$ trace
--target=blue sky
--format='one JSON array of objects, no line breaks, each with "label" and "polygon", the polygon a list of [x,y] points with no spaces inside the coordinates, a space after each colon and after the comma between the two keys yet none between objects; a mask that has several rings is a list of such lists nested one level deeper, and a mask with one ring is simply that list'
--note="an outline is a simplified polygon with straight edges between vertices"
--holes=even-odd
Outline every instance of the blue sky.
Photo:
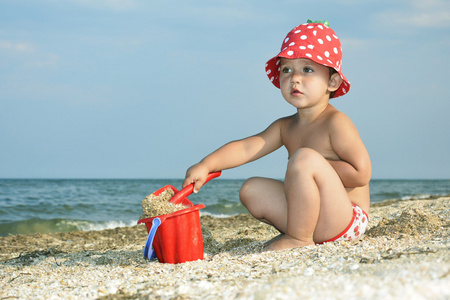
[{"label": "blue sky", "polygon": [[[450,159],[448,75],[450,67],[450,1],[439,0],[355,1],[237,1],[43,0],[0,0],[0,178],[183,178],[187,168],[226,142],[254,134],[264,129],[275,119],[295,112],[283,99],[280,92],[268,80],[264,70],[265,62],[278,53],[282,41],[289,30],[309,19],[328,20],[341,40],[343,48],[343,72],[352,84],[351,92],[330,102],[354,121],[371,156],[373,167],[373,178],[450,178]],[[256,175],[282,178],[287,161],[286,151],[282,149],[254,163],[224,172],[223,178],[244,178]]]}]

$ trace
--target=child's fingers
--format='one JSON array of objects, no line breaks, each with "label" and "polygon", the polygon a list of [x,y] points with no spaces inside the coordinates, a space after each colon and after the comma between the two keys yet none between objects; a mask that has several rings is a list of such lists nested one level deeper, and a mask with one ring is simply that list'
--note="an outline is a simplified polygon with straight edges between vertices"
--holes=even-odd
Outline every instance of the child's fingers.
[{"label": "child's fingers", "polygon": [[194,182],[191,177],[186,176],[185,180],[183,181],[182,188],[184,188],[188,185]]},{"label": "child's fingers", "polygon": [[185,179],[182,186],[183,188],[189,185],[190,184],[194,183],[194,188],[192,192],[197,193],[201,187],[202,187],[206,180],[208,175],[208,170],[203,166],[199,164],[198,164],[191,167],[187,170]]},{"label": "child's fingers", "polygon": [[191,175],[186,177],[182,185],[182,188],[184,188],[189,185],[193,183],[194,183],[194,188],[193,192],[196,193],[197,193],[202,186],[204,184],[205,180],[200,178],[201,177]]},{"label": "child's fingers", "polygon": [[182,189],[183,188],[191,184],[196,182],[197,181],[197,177],[195,175],[191,174],[187,174],[184,181],[182,185]]},{"label": "child's fingers", "polygon": [[203,185],[205,181],[204,179],[196,178],[194,178],[194,188],[193,192],[196,193],[198,193],[199,190]]}]

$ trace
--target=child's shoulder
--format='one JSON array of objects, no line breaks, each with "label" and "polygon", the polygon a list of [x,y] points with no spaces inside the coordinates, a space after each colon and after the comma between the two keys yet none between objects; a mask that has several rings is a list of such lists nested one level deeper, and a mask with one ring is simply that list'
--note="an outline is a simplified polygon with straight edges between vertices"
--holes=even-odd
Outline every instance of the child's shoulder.
[{"label": "child's shoulder", "polygon": [[279,118],[273,122],[276,123],[279,125],[286,125],[291,123],[297,119],[298,117],[297,113],[295,113],[295,114]]},{"label": "child's shoulder", "polygon": [[325,117],[330,122],[351,122],[351,119],[343,112],[335,108],[334,106],[330,105],[329,104],[328,111]]},{"label": "child's shoulder", "polygon": [[277,119],[267,128],[270,129],[282,132],[287,129],[293,126],[293,125],[298,117],[297,118],[297,114],[293,114],[293,115],[282,117],[278,119]]},{"label": "child's shoulder", "polygon": [[352,121],[349,116],[348,116],[343,112],[333,107],[331,107],[331,108],[327,114],[326,119],[327,117],[327,122],[330,128],[335,129],[335,130],[341,128],[347,127],[349,126],[354,127],[354,125]]}]

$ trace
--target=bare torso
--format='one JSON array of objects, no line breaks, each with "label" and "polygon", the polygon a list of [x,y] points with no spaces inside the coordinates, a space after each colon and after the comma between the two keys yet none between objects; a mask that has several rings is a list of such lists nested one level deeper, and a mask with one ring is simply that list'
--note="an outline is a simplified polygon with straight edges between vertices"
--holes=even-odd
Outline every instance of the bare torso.
[{"label": "bare torso", "polygon": [[[330,127],[330,120],[333,114],[338,112],[333,106],[329,105],[325,111],[318,117],[314,121],[303,125],[297,114],[287,117],[283,120],[283,124],[281,128],[281,133],[282,141],[288,152],[289,157],[300,148],[311,148],[318,152],[327,160],[341,160],[332,147],[331,143],[329,125]],[[351,202],[359,206],[367,213],[369,213],[370,203],[369,184],[361,187],[346,188]]]}]

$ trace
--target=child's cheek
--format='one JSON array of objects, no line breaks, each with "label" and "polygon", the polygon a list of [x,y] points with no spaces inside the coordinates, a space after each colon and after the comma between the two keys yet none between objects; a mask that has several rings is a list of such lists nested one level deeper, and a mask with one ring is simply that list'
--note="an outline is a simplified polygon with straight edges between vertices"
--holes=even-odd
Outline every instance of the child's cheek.
[{"label": "child's cheek", "polygon": [[290,82],[286,77],[284,78],[280,78],[280,87],[281,89],[286,91],[286,90],[290,89]]}]

